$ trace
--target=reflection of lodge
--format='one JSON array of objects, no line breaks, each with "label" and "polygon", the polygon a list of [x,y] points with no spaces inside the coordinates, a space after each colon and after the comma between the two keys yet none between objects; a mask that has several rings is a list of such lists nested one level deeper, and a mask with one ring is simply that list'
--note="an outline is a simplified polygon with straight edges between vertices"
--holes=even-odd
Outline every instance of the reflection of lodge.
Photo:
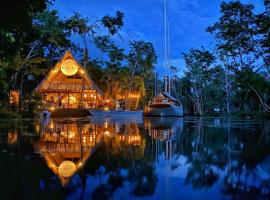
[{"label": "reflection of lodge", "polygon": [[44,157],[46,161],[49,168],[59,177],[62,184],[66,185],[71,177],[73,176],[76,171],[83,167],[86,161],[91,154],[91,153],[100,142],[105,138],[112,137],[116,137],[122,142],[126,144],[135,145],[141,145],[141,137],[137,128],[136,125],[131,124],[127,125],[119,124],[110,124],[106,123],[102,124],[97,124],[73,122],[68,123],[64,122],[50,121],[48,125],[41,130],[41,135],[40,140],[38,146],[39,151]]},{"label": "reflection of lodge", "polygon": [[89,126],[83,126],[80,124],[55,124],[52,122],[50,122],[47,128],[46,128],[41,136],[40,141],[38,147],[41,154],[43,154],[48,166],[49,166],[54,173],[58,175],[63,185],[67,183],[69,179],[85,162],[90,155],[92,149],[96,144],[96,132]]}]

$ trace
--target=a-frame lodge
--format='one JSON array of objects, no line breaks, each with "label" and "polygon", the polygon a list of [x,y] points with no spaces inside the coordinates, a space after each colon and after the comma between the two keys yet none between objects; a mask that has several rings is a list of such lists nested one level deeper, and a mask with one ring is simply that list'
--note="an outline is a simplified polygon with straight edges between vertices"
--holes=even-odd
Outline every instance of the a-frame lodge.
[{"label": "a-frame lodge", "polygon": [[73,56],[70,51],[66,51],[66,52],[60,61],[51,69],[49,73],[39,85],[36,89],[42,96],[45,107],[54,109],[55,108],[94,108],[98,107],[99,100],[101,96],[99,90],[93,81],[89,76],[86,71],[76,60]]}]

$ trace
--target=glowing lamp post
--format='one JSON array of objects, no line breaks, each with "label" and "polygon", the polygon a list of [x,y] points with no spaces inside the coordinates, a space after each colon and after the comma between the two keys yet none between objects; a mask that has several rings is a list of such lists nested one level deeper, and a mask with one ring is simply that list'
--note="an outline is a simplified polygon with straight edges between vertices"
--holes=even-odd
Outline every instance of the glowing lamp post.
[{"label": "glowing lamp post", "polygon": [[71,59],[67,59],[66,62],[65,60],[61,66],[61,69],[62,73],[68,76],[71,76],[77,73],[78,69],[78,65],[72,60]]}]

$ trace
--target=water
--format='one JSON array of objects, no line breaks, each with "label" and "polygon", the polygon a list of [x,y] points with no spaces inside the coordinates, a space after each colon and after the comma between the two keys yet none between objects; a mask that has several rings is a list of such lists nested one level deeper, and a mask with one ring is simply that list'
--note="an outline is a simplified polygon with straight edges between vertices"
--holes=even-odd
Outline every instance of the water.
[{"label": "water", "polygon": [[185,118],[149,119],[145,120],[138,118],[90,118],[81,120],[69,119],[42,121],[0,121],[0,199],[125,199],[269,199],[270,195],[270,121],[264,121],[200,118]]}]

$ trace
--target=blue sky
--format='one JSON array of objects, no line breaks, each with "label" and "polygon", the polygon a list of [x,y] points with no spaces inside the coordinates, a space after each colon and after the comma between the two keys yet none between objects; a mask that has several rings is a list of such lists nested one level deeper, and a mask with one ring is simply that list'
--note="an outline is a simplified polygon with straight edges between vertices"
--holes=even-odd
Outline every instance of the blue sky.
[{"label": "blue sky", "polygon": [[[118,46],[127,47],[128,41],[133,39],[137,40],[140,39],[152,42],[159,57],[159,63],[161,62],[163,51],[163,0],[79,0],[55,0],[53,7],[59,11],[60,16],[67,17],[76,12],[89,19],[100,18],[106,15],[114,15],[116,11],[122,11],[125,15],[125,24],[120,33],[125,41],[117,40]],[[170,25],[171,60],[179,67],[180,71],[183,71],[184,67],[184,63],[181,57],[181,52],[186,52],[191,48],[203,46],[212,50],[214,44],[213,41],[212,36],[205,31],[207,27],[215,22],[219,16],[219,7],[221,0],[167,0],[168,4],[168,17]],[[263,8],[263,0],[242,0],[243,3],[253,3],[256,7],[255,11],[260,12]],[[91,44],[90,46],[90,56],[95,57],[102,57]],[[74,37],[73,40],[79,43],[81,42],[78,37]],[[160,68],[160,64],[157,64],[157,71],[162,72]]]}]

